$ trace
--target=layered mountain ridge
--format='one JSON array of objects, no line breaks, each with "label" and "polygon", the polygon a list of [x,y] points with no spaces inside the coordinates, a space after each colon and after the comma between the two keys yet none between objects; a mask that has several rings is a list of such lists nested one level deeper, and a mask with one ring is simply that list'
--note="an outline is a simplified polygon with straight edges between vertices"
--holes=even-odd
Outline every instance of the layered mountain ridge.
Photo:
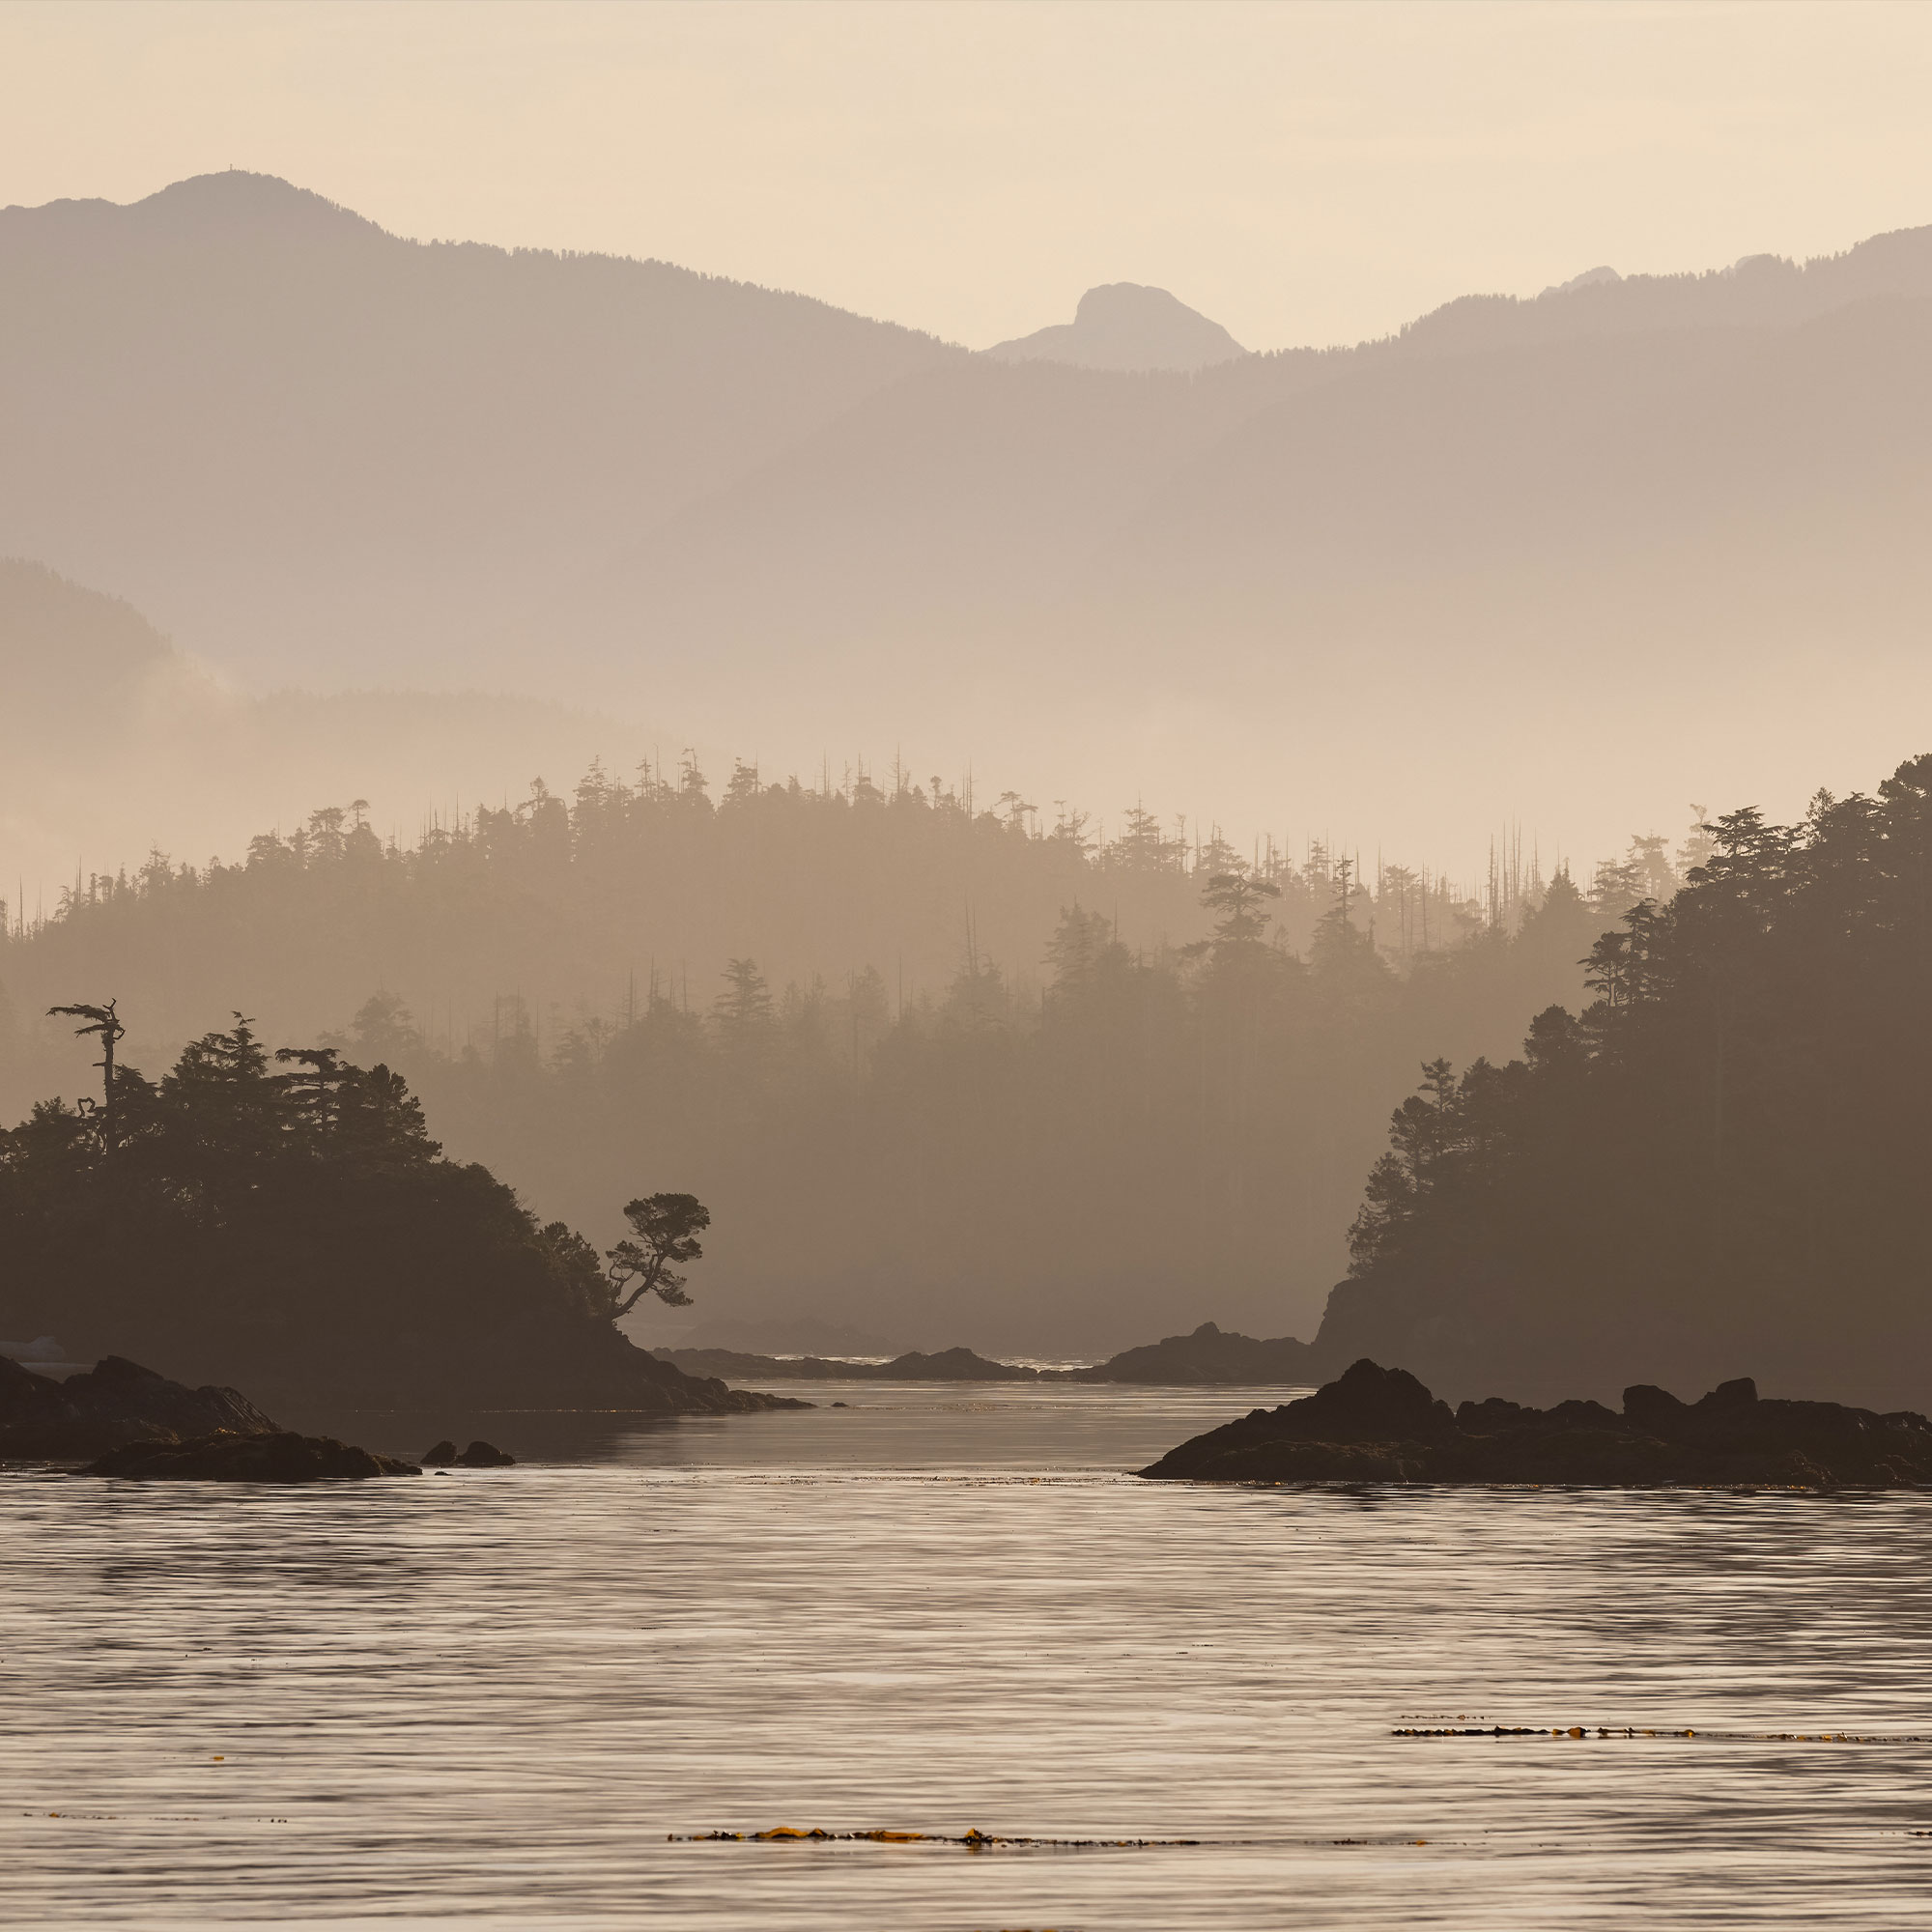
[{"label": "layered mountain ridge", "polygon": [[[1586,274],[1536,297],[1464,296],[1372,344],[1237,355],[1190,373],[1137,373],[980,354],[811,300],[654,263],[404,240],[285,182],[232,173],[184,182],[132,206],[73,202],[0,212],[0,549],[123,596],[242,686],[486,688],[534,694],[783,761],[921,740],[921,753],[1044,777],[1100,800],[1125,785],[1267,823],[1284,769],[1328,820],[1414,843],[1423,827],[1549,806],[1584,756],[1618,774],[1605,824],[1570,822],[1572,840],[1606,846],[1640,814],[1674,823],[1687,786],[1770,802],[1769,754],[1802,731],[1808,770],[1858,771],[1893,754],[1882,714],[1930,696],[1917,640],[1931,567],[1914,535],[1932,504],[1932,227],[1900,231],[1803,265],[1759,255],[1701,275]],[[1506,788],[1469,769],[1470,741],[1510,744]]]}]

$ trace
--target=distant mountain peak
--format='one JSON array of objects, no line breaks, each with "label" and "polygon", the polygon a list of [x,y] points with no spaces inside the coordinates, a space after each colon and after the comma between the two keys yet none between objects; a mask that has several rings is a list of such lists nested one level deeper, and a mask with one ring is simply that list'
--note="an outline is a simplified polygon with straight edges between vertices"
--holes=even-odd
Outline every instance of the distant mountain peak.
[{"label": "distant mountain peak", "polygon": [[1624,279],[1615,269],[1606,265],[1600,265],[1558,284],[1552,285],[1542,291],[1542,295],[1565,295],[1602,284],[1616,284]]},{"label": "distant mountain peak", "polygon": [[1074,321],[994,345],[983,353],[1004,361],[1046,360],[1113,371],[1192,371],[1243,356],[1248,353],[1224,327],[1181,302],[1165,289],[1124,282],[1092,287],[1079,300]]},{"label": "distant mountain peak", "polygon": [[386,233],[375,223],[319,194],[275,176],[231,169],[180,180],[137,201],[122,204],[100,199],[60,199],[36,207],[11,206],[0,212],[42,232],[58,231],[141,233],[164,238],[227,236],[242,239],[270,235],[358,234],[377,238]]},{"label": "distant mountain peak", "polygon": [[181,180],[128,207],[152,216],[164,216],[185,225],[231,226],[259,223],[289,227],[298,223],[379,232],[376,224],[317,193],[275,176],[234,168]]}]

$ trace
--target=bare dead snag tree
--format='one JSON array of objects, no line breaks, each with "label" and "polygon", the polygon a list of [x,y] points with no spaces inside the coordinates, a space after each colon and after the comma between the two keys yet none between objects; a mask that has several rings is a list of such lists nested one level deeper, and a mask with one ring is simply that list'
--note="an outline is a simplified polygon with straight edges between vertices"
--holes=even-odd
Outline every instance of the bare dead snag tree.
[{"label": "bare dead snag tree", "polygon": [[103,1094],[100,1108],[102,1143],[112,1146],[114,1101],[115,1047],[127,1031],[116,1014],[117,1001],[111,999],[104,1006],[81,1005],[59,1006],[48,1009],[48,1016],[68,1016],[83,1019],[88,1023],[74,1029],[76,1038],[98,1034],[101,1040],[104,1058],[97,1064],[103,1070]]}]

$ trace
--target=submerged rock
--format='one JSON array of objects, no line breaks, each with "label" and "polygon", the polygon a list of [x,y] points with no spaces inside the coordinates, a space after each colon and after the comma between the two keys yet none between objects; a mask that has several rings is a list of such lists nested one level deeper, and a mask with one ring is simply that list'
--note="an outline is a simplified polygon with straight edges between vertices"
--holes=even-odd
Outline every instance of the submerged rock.
[{"label": "submerged rock", "polygon": [[273,1433],[278,1425],[236,1390],[213,1385],[194,1388],[173,1381],[124,1357],[103,1356],[93,1369],[59,1381],[0,1357],[0,1458],[77,1460],[98,1456],[123,1443],[150,1439],[166,1441],[227,1431],[239,1436]]},{"label": "submerged rock", "polygon": [[123,1444],[90,1465],[85,1474],[147,1480],[202,1480],[280,1484],[421,1474],[414,1464],[327,1437],[304,1436],[291,1432],[244,1435],[223,1430],[190,1440],[154,1439]]},{"label": "submerged rock", "polygon": [[1932,1422],[1913,1411],[1880,1414],[1833,1403],[1760,1399],[1749,1378],[1728,1381],[1691,1405],[1649,1384],[1626,1389],[1622,1414],[1590,1401],[1570,1401],[1545,1411],[1505,1401],[1464,1402],[1453,1413],[1412,1376],[1364,1359],[1306,1399],[1251,1414],[1179,1445],[1140,1474],[1152,1479],[1285,1482],[1535,1483],[1607,1487],[1764,1485],[1885,1488],[1932,1484]]}]

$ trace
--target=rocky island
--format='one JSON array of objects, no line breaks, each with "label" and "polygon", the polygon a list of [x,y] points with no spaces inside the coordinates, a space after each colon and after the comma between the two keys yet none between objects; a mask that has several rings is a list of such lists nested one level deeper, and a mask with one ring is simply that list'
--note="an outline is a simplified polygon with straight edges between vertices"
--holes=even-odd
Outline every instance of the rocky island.
[{"label": "rocky island", "polygon": [[1549,1484],[1616,1487],[1774,1485],[1811,1488],[1897,1488],[1932,1483],[1932,1421],[1910,1410],[1883,1414],[1827,1402],[1760,1399],[1750,1378],[1729,1380],[1691,1404],[1649,1384],[1626,1389],[1621,1414],[1592,1401],[1568,1401],[1543,1410],[1493,1398],[1450,1408],[1412,1375],[1364,1359],[1309,1397],[1270,1409],[1263,1409],[1184,1442],[1139,1474],[1150,1479],[1283,1483]]},{"label": "rocky island", "polygon": [[1050,1380],[1183,1386],[1289,1383],[1313,1381],[1311,1346],[1290,1337],[1263,1340],[1221,1329],[1209,1320],[1190,1333],[1125,1350],[1093,1366],[1059,1369],[998,1362],[962,1346],[929,1353],[912,1351],[884,1362],[806,1356],[776,1356],[721,1349],[657,1349],[655,1356],[691,1376],[827,1380],[977,1381]]}]

